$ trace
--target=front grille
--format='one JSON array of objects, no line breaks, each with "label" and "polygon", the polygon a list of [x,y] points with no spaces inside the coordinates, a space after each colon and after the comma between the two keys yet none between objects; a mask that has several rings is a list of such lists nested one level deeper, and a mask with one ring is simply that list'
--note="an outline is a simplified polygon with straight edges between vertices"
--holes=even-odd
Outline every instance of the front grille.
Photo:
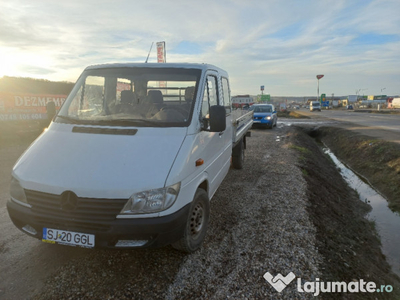
[{"label": "front grille", "polygon": [[107,231],[109,227],[109,223],[113,221],[126,203],[128,199],[117,199],[77,198],[76,205],[73,209],[64,209],[61,202],[61,195],[57,195],[28,190],[25,191],[28,203],[32,206],[32,211],[37,222],[43,226],[74,231],[86,231],[91,230]]}]

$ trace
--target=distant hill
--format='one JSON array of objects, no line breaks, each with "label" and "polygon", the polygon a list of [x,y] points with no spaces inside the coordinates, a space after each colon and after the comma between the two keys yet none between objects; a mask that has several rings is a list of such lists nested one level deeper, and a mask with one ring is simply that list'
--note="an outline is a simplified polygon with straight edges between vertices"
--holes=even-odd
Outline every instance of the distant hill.
[{"label": "distant hill", "polygon": [[55,94],[68,95],[72,89],[75,83],[67,82],[56,82],[40,79],[4,76],[3,78],[0,78],[0,92],[21,93],[46,94]]}]

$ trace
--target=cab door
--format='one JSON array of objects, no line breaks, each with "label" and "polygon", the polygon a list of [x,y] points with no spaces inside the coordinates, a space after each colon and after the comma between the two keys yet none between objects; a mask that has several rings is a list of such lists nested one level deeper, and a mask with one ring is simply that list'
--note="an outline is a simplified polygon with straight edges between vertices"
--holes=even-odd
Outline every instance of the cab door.
[{"label": "cab door", "polygon": [[208,71],[206,75],[206,80],[203,93],[203,97],[201,111],[201,116],[200,116],[203,126],[201,133],[201,138],[204,149],[203,155],[205,158],[206,170],[209,180],[209,198],[213,195],[224,178],[229,169],[230,155],[227,158],[227,147],[231,150],[230,145],[227,145],[227,141],[231,139],[231,135],[229,135],[229,129],[232,126],[228,125],[226,130],[222,132],[212,132],[208,131],[210,127],[208,123],[209,117],[209,110],[211,106],[217,105],[221,105],[222,101],[221,96],[221,90],[219,74],[213,71]]},{"label": "cab door", "polygon": [[232,105],[231,101],[229,81],[227,77],[222,76],[220,79],[221,86],[219,99],[219,105],[224,106],[226,113],[226,129],[222,136],[223,140],[224,154],[223,161],[224,159],[224,166],[223,164],[225,175],[229,171],[232,153],[233,128],[232,125]]}]

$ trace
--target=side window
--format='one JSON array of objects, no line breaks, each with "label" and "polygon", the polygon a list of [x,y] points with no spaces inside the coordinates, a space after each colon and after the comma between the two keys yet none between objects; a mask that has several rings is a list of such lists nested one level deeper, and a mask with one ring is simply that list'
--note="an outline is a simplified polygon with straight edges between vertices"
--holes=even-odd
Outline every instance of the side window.
[{"label": "side window", "polygon": [[222,88],[223,98],[221,102],[221,106],[222,105],[225,107],[227,114],[231,112],[231,102],[229,86],[228,79],[223,77],[222,80]]},{"label": "side window", "polygon": [[209,107],[213,106],[218,104],[218,91],[217,78],[214,76],[209,76],[211,75],[207,76],[207,82],[205,86],[204,95],[203,93],[202,112],[202,118],[208,118],[209,111]]},{"label": "side window", "polygon": [[208,76],[207,78],[209,94],[209,98],[210,106],[218,105],[218,89],[217,78],[213,76]]}]

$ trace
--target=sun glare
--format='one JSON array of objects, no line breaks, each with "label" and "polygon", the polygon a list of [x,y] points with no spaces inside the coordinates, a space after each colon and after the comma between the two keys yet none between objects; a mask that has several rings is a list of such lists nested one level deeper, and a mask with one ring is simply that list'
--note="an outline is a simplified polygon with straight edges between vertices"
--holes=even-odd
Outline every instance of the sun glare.
[{"label": "sun glare", "polygon": [[0,77],[7,76],[16,76],[16,72],[17,70],[16,68],[18,64],[18,60],[9,53],[0,48]]},{"label": "sun glare", "polygon": [[35,78],[44,77],[45,74],[35,72],[35,70],[46,69],[51,63],[51,57],[45,53],[35,52],[37,53],[29,52],[22,52],[18,49],[2,48],[0,46],[0,77],[6,76],[17,77],[33,77]]}]

